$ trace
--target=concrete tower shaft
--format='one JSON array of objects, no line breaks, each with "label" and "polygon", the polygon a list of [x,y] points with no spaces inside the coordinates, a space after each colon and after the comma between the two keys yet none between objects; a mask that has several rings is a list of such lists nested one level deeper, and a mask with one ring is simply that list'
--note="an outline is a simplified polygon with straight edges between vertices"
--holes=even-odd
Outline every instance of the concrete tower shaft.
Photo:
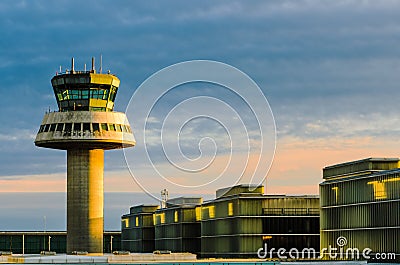
[{"label": "concrete tower shaft", "polygon": [[[99,253],[103,253],[103,228],[104,224],[103,219],[103,178],[104,156],[104,150],[100,149],[71,149],[67,151],[67,245],[67,250],[73,251],[76,250],[90,250],[90,252]],[[74,236],[68,237],[69,233]]]},{"label": "concrete tower shaft", "polygon": [[87,251],[91,253],[103,253],[103,229],[104,225],[103,210],[104,206],[103,189],[104,150],[131,147],[135,145],[135,140],[125,113],[113,112],[114,102],[120,81],[114,74],[96,74],[94,67],[94,59],[91,71],[74,71],[74,60],[72,60],[72,70],[54,76],[51,81],[58,105],[59,111],[46,113],[35,140],[35,144],[40,147],[67,150],[67,254],[76,251]]}]

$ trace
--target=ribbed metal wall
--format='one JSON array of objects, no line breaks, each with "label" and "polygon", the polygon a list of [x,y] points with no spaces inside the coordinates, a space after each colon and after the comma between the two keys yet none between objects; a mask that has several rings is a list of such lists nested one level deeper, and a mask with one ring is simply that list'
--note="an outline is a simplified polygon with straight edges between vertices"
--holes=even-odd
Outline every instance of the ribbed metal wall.
[{"label": "ribbed metal wall", "polygon": [[196,218],[196,207],[181,207],[176,207],[166,208],[158,210],[155,214],[155,250],[169,250],[175,252],[189,252],[199,254],[200,252],[200,238],[201,228],[200,223]]},{"label": "ribbed metal wall", "polygon": [[[266,235],[272,235],[268,243],[272,247],[285,247],[289,249],[293,247],[310,247],[319,248],[319,214],[318,210],[319,202],[318,198],[314,196],[306,197],[288,197],[284,196],[270,197],[251,194],[243,194],[226,198],[221,198],[211,202],[203,204],[201,210],[202,214],[201,229],[202,233],[201,242],[201,257],[215,257],[240,258],[257,257],[257,250],[264,245]],[[274,222],[274,226],[267,225]],[[229,212],[231,207],[234,212]],[[277,218],[281,219],[276,223]],[[298,210],[294,211],[295,206]]]},{"label": "ribbed metal wall", "polygon": [[[187,252],[196,253],[200,257],[225,257],[230,258],[257,257],[257,250],[262,247],[267,239],[272,248],[286,247],[288,250],[294,247],[301,249],[307,247],[319,248],[319,196],[267,196],[262,194],[260,188],[258,193],[244,192],[243,186],[236,189],[244,193],[223,195],[215,200],[203,203],[199,205],[183,205],[154,210],[152,214],[154,225],[154,246],[153,250],[169,250],[175,252]],[[141,206],[131,208],[131,214],[122,216],[122,243],[124,248],[131,251],[142,252],[144,246],[139,244],[144,242],[144,229],[142,222],[135,222],[140,215],[134,209],[139,209]]]},{"label": "ribbed metal wall", "polygon": [[321,248],[332,246],[337,246],[336,239],[341,236],[346,237],[348,243],[343,249],[352,248],[357,248],[361,250],[365,248],[370,248],[374,253],[389,252],[400,253],[400,170],[390,170],[368,176],[331,180],[323,182],[320,186],[321,202],[321,218],[320,222],[321,230]]},{"label": "ribbed metal wall", "polygon": [[136,213],[123,216],[121,226],[122,230],[121,235],[121,249],[137,253],[146,253],[153,252],[155,245],[154,243],[155,231],[153,213]]},{"label": "ribbed metal wall", "polygon": [[[23,239],[24,241],[24,254],[39,254],[41,251],[49,249],[49,238],[50,236],[50,250],[59,253],[66,253],[66,242],[67,232],[21,232],[5,231],[7,232],[0,232],[0,251],[10,251],[16,254],[23,254]],[[103,239],[103,249],[104,253],[111,253],[111,238],[113,242],[112,246],[112,250],[121,250],[121,236],[120,232],[104,232]]]}]

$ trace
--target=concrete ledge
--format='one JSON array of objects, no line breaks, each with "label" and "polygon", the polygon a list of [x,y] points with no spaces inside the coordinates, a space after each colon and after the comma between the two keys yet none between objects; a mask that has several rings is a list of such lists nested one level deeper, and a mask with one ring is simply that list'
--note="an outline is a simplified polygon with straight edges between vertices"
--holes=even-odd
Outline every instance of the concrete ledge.
[{"label": "concrete ledge", "polygon": [[13,255],[12,257],[8,257],[7,263],[15,263],[36,264],[40,263],[49,264],[84,263],[107,263],[107,256],[77,256],[73,255],[59,254],[52,256],[46,256],[34,254],[35,255]]},{"label": "concrete ledge", "polygon": [[[35,145],[42,147],[66,150],[75,147],[98,149],[114,149],[134,146],[136,142],[125,114],[120,112],[73,111],[68,112],[53,112],[45,114],[41,125],[41,129],[38,133],[35,140]],[[62,125],[61,130],[55,129],[55,127],[50,131],[41,131],[44,126],[56,125],[57,124]],[[108,124],[114,128],[103,129],[99,124]],[[85,130],[81,127],[82,123],[87,123],[91,126]],[[66,124],[73,124],[74,128],[65,129]],[[95,130],[90,123],[97,123],[98,128]]]},{"label": "concrete ledge", "polygon": [[132,253],[129,255],[116,255],[108,256],[108,262],[111,263],[115,263],[138,262],[138,261],[145,262],[154,261],[158,262],[171,261],[177,262],[182,261],[196,261],[197,256],[195,254],[187,253],[178,253],[164,254],[142,253]]},{"label": "concrete ledge", "polygon": [[15,254],[11,256],[0,256],[0,263],[29,264],[68,264],[72,263],[76,264],[81,263],[130,263],[165,262],[172,262],[176,263],[181,262],[196,262],[196,255],[189,253],[154,254],[152,253],[133,253],[128,255],[112,255],[108,254],[102,255],[97,255],[91,254],[83,256],[75,255],[57,254],[53,256],[45,256],[37,254]]}]

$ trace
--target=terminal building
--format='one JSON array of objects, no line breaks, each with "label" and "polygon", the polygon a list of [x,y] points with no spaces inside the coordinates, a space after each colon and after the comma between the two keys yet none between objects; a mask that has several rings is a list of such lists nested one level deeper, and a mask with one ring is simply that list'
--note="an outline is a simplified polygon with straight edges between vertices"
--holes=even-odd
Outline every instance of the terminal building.
[{"label": "terminal building", "polygon": [[264,186],[254,186],[249,189],[249,185],[241,185],[216,191],[216,199],[205,203],[201,207],[202,214],[201,225],[202,230],[201,257],[247,258],[258,257],[255,252],[267,242],[269,248],[284,248],[288,249],[295,248],[301,249],[313,247],[318,250],[319,242],[319,201],[318,196],[297,196],[275,195],[264,195]]},{"label": "terminal building", "polygon": [[[0,231],[0,252],[11,252],[15,254],[38,254],[42,251],[53,251],[57,253],[66,253],[67,247],[67,231]],[[103,236],[103,253],[111,253],[115,251],[121,250],[121,231],[104,231]]]},{"label": "terminal building", "polygon": [[196,210],[198,211],[203,200],[197,197],[180,197],[167,200],[166,207],[155,211],[154,216],[155,236],[154,238],[156,250],[169,250],[173,252],[189,252],[198,254],[201,249],[201,225],[199,215],[196,216]]},{"label": "terminal building", "polygon": [[189,198],[185,197],[168,200],[165,209],[155,205],[142,205],[131,207],[130,213],[122,216],[121,249],[133,252],[149,252],[157,250],[168,250],[174,252],[189,252],[194,253],[203,258],[207,257],[224,258],[256,258],[258,249],[266,243],[271,247],[278,249],[282,247],[289,249],[296,247],[300,249],[307,248],[319,249],[319,196],[303,196],[265,195],[263,186],[239,185],[217,190],[216,199],[204,202],[199,198]]},{"label": "terminal building", "polygon": [[122,249],[127,250],[138,253],[148,253],[152,252],[155,248],[154,235],[155,237],[154,212],[161,206],[155,205],[138,205],[130,208],[130,213],[122,216],[121,233],[121,239]]},{"label": "terminal building", "polygon": [[343,246],[344,250],[351,248],[357,248],[361,251],[366,248],[370,248],[372,253],[396,253],[399,260],[400,246],[399,242],[400,234],[400,162],[398,158],[369,158],[330,166],[323,168],[323,176],[324,180],[320,185],[321,218],[320,222],[321,230],[321,249],[330,246],[337,246],[338,237],[344,237]]}]

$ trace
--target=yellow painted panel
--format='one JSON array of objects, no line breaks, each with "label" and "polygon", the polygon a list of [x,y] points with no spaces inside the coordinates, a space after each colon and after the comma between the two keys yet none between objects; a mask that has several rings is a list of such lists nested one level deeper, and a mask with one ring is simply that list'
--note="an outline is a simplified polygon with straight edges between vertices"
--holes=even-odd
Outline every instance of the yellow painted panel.
[{"label": "yellow painted panel", "polygon": [[387,197],[387,196],[384,183],[380,181],[372,181],[367,183],[367,184],[371,184],[373,185],[374,195],[375,199],[386,199]]},{"label": "yellow painted panel", "polygon": [[91,74],[91,83],[100,84],[107,84],[111,85],[113,83],[117,83],[119,86],[119,82],[120,82],[118,78],[114,76],[106,74]]},{"label": "yellow painted panel", "polygon": [[228,204],[228,216],[233,216],[233,204],[234,203],[230,202]]},{"label": "yellow painted panel", "polygon": [[89,106],[94,107],[101,107],[106,108],[107,104],[107,100],[97,99],[90,99]]},{"label": "yellow painted panel", "polygon": [[332,187],[332,189],[335,193],[335,200],[337,204],[338,201],[338,189],[340,188],[336,187]]},{"label": "yellow painted panel", "polygon": [[154,214],[154,224],[164,224],[165,222],[165,213],[158,213]]},{"label": "yellow painted panel", "polygon": [[7,257],[7,262],[10,263],[25,263],[25,258],[23,257],[16,257],[10,256],[12,257]]},{"label": "yellow painted panel", "polygon": [[123,220],[122,218],[122,222],[124,223],[125,228],[128,228],[129,226],[129,219],[128,218],[124,218]]},{"label": "yellow painted panel", "polygon": [[384,182],[395,182],[400,181],[400,177],[395,177],[397,178],[392,178],[385,180],[381,181]]},{"label": "yellow painted panel", "polygon": [[178,211],[175,211],[174,214],[174,222],[178,222]]},{"label": "yellow painted panel", "polygon": [[112,81],[112,85],[116,87],[119,87],[120,83],[120,80],[119,79],[115,79],[115,77]]},{"label": "yellow painted panel", "polygon": [[211,206],[209,209],[209,214],[210,218],[215,218],[215,206]]},{"label": "yellow painted panel", "polygon": [[201,209],[202,211],[201,207],[200,205],[200,207],[196,207],[195,210],[195,215],[196,221],[200,221],[201,219]]}]

